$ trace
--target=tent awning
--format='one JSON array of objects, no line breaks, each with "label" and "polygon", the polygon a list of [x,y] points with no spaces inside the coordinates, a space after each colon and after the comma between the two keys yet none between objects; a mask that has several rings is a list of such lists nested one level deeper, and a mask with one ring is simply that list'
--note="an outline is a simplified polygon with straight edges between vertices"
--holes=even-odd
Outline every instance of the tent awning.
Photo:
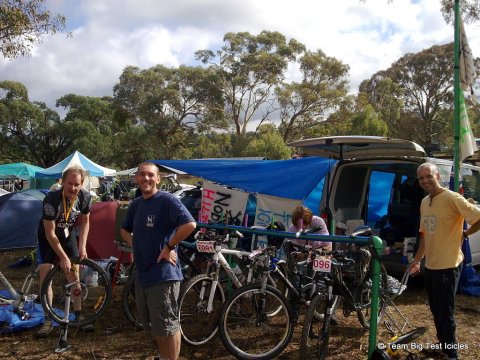
[{"label": "tent awning", "polygon": [[0,177],[12,177],[19,178],[23,180],[27,180],[31,178],[35,177],[36,172],[39,171],[44,170],[44,168],[22,162],[18,163],[4,164],[0,165]]},{"label": "tent awning", "polygon": [[260,193],[285,198],[304,200],[338,161],[319,157],[307,157],[298,159],[280,160],[259,160],[255,161],[235,160],[150,160],[162,166],[180,170],[192,175],[204,178],[225,185],[241,189],[253,193]]},{"label": "tent awning", "polygon": [[62,177],[63,172],[68,168],[73,166],[77,166],[82,168],[89,172],[89,176],[100,176],[115,175],[116,170],[107,168],[99,165],[89,159],[78,151],[75,152],[60,162],[52,166],[41,171],[36,171],[36,177],[58,178]]}]

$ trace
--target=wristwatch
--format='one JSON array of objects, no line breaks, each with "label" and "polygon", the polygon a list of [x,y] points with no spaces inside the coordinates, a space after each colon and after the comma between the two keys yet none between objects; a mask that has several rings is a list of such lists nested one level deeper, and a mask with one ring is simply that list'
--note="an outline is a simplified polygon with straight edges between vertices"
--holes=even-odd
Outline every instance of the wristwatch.
[{"label": "wristwatch", "polygon": [[171,246],[167,240],[166,247],[171,251],[175,249],[175,246]]}]

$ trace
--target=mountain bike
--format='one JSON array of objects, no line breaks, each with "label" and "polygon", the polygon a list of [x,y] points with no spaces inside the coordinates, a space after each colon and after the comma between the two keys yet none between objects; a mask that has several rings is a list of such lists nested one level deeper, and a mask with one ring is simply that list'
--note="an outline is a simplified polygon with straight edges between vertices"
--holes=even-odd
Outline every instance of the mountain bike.
[{"label": "mountain bike", "polygon": [[[7,291],[7,295],[0,295],[0,305],[12,305],[12,311],[22,320],[30,318],[29,310],[33,309],[36,302],[40,301],[47,316],[60,324],[68,324],[73,327],[81,327],[93,323],[103,314],[111,299],[111,288],[109,278],[104,269],[92,260],[88,259],[81,260],[72,258],[72,270],[81,269],[84,274],[93,275],[95,271],[98,275],[96,282],[92,282],[92,278],[87,279],[81,278],[79,282],[67,283],[66,277],[63,270],[57,264],[47,273],[39,295],[36,288],[38,272],[38,266],[33,267],[31,271],[27,274],[20,289],[17,291],[4,275],[0,271],[0,282]],[[73,317],[65,318],[65,309],[69,309],[72,291],[74,296],[81,304],[83,318],[79,319]],[[47,300],[47,288],[52,285],[53,298],[51,304]]]},{"label": "mountain bike", "polygon": [[[68,282],[67,278],[63,269],[57,264],[48,272],[43,282],[40,293],[40,301],[45,312],[51,319],[60,324],[67,324],[73,327],[82,327],[86,325],[94,323],[105,311],[111,300],[112,294],[112,289],[109,275],[101,266],[91,259],[70,258],[72,266],[70,271],[79,272],[79,281]],[[65,314],[69,313],[70,303],[75,304],[76,301],[81,310],[81,317],[71,316],[67,318]],[[52,301],[48,301],[48,294],[51,285]]]},{"label": "mountain bike", "polygon": [[[221,284],[220,270],[223,270],[229,280],[234,287],[239,288],[243,285],[258,281],[259,273],[253,264],[252,252],[236,249],[225,248],[226,244],[231,240],[232,236],[243,236],[237,232],[222,235],[207,233],[202,235],[202,239],[197,241],[197,247],[200,252],[205,252],[212,255],[211,261],[206,274],[196,276],[184,284],[179,301],[181,333],[184,340],[193,345],[201,345],[211,340],[216,333],[222,309],[222,305],[225,301],[225,291]],[[232,269],[224,255],[230,255],[235,257],[236,266]],[[272,263],[279,267],[284,267],[284,262],[272,256]],[[273,287],[277,285],[277,280],[268,274],[268,281]]]},{"label": "mountain bike", "polygon": [[[315,270],[321,273],[321,277],[326,287],[326,291],[317,292],[310,303],[304,321],[300,343],[300,359],[323,359],[327,356],[331,334],[333,330],[339,331],[342,327],[339,323],[340,316],[335,315],[337,308],[343,310],[344,318],[355,312],[360,323],[365,330],[369,328],[372,283],[368,276],[370,267],[371,254],[367,248],[361,248],[354,252],[334,251],[324,254],[317,262],[323,263],[323,267],[314,267]],[[380,296],[379,314],[383,314],[387,303]],[[351,234],[354,236],[368,233],[369,229],[362,229],[357,233]],[[319,321],[317,314],[324,314]],[[337,305],[340,297],[342,307]],[[332,320],[335,316],[335,323],[332,327]]]},{"label": "mountain bike", "polygon": [[[197,275],[204,274],[207,270],[208,255],[200,253],[196,250],[196,242],[190,242],[182,241],[177,248],[178,262],[179,260],[185,282]],[[141,320],[136,308],[135,297],[135,291],[136,271],[135,260],[129,267],[128,277],[122,292],[122,310],[128,321],[137,329],[142,329],[143,327]]]},{"label": "mountain bike", "polygon": [[259,250],[251,255],[253,266],[261,272],[261,281],[243,286],[235,290],[223,305],[218,327],[222,342],[227,350],[238,359],[272,359],[279,355],[289,343],[293,333],[293,311],[290,303],[282,292],[267,283],[271,272],[271,261],[276,250],[273,245]]},{"label": "mountain bike", "polygon": [[18,316],[22,320],[26,320],[31,318],[31,312],[38,301],[39,303],[38,275],[38,267],[35,263],[34,257],[32,255],[32,265],[22,284],[21,288],[17,291],[0,270],[0,282],[6,290],[7,294],[5,295],[0,293],[0,305],[12,305],[12,312]]}]

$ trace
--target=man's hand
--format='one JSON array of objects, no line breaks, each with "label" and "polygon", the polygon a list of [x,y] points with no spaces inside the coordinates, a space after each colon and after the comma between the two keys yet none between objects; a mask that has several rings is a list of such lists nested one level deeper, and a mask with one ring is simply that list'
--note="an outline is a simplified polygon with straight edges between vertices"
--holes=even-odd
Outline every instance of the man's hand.
[{"label": "man's hand", "polygon": [[177,259],[177,255],[175,250],[169,250],[165,245],[157,259],[157,263],[161,263],[160,262],[162,259],[170,263],[175,266],[176,264]]},{"label": "man's hand", "polygon": [[61,258],[60,263],[60,268],[63,269],[66,274],[68,274],[71,270],[72,266],[69,258],[67,257],[63,258]]},{"label": "man's hand", "polygon": [[420,261],[418,261],[414,259],[410,264],[409,267],[409,271],[412,276],[416,276],[420,271]]},{"label": "man's hand", "polygon": [[84,247],[80,247],[79,250],[79,256],[80,260],[84,260],[82,259],[88,258],[87,251],[86,253],[86,248]]}]

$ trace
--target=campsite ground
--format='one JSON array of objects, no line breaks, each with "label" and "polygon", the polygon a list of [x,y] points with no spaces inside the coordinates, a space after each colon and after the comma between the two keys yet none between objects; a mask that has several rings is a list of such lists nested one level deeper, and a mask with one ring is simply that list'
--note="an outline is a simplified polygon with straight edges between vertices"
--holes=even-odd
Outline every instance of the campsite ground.
[{"label": "campsite ground", "polygon": [[[72,346],[70,350],[62,354],[57,354],[53,351],[57,344],[58,330],[48,338],[43,340],[35,338],[36,329],[13,333],[7,333],[0,336],[0,359],[142,359],[155,354],[155,346],[152,340],[141,332],[133,330],[122,313],[120,303],[122,286],[116,286],[113,300],[106,314],[97,322],[95,333],[86,333],[73,329],[69,330],[69,341]],[[469,349],[459,351],[461,358],[467,360],[480,359],[480,298],[458,295],[456,304],[457,332],[458,343]],[[435,341],[435,333],[424,291],[418,279],[412,279],[408,285],[408,289],[395,301],[413,327],[428,326],[428,332],[415,342],[424,346]],[[368,346],[368,333],[362,332],[355,316],[348,317],[352,327],[342,342],[331,347],[330,359],[355,359],[366,358]],[[210,343],[200,347],[193,347],[182,343],[181,359],[231,359],[218,337]],[[0,270],[18,286],[27,271],[25,268],[12,270],[7,266],[26,253],[27,252],[0,252]],[[278,359],[298,359],[298,349],[301,326],[297,326],[291,343]],[[384,326],[380,326],[378,336],[379,341],[391,338]],[[407,353],[403,353],[401,358],[405,358]],[[303,324],[300,318],[299,325]]]}]

